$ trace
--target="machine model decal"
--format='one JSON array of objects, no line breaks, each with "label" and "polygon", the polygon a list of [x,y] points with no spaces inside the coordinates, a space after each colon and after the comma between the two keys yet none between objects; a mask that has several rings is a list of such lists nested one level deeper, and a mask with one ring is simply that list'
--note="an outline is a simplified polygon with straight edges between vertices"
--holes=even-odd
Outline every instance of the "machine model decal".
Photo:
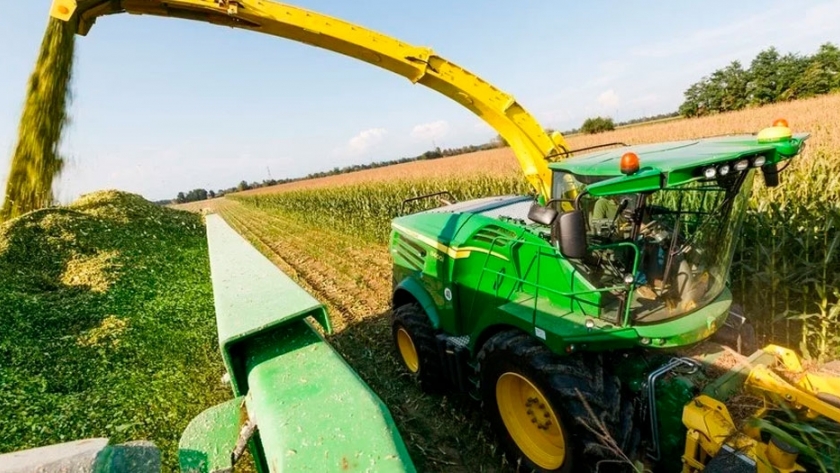
[{"label": "machine model decal", "polygon": [[507,257],[501,254],[482,248],[469,246],[467,247],[454,247],[445,245],[435,240],[396,224],[392,224],[392,228],[400,233],[404,236],[408,236],[424,243],[454,259],[468,258],[472,252],[483,253],[508,261]]}]

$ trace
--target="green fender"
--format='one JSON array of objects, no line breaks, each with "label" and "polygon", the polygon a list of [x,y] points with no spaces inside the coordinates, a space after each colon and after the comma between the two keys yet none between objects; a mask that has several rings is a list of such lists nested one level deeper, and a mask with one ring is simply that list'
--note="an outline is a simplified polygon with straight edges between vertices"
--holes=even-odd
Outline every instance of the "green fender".
[{"label": "green fender", "polygon": [[401,291],[407,292],[421,305],[429,318],[434,329],[440,329],[440,318],[438,314],[437,307],[433,300],[424,287],[413,278],[408,277],[398,284],[395,289],[392,298],[395,308],[404,298],[399,295]]}]

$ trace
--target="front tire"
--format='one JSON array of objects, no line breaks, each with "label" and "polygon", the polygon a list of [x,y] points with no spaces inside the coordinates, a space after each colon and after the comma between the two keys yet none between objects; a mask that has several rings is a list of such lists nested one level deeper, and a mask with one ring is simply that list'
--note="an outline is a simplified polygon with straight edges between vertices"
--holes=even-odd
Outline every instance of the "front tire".
[{"label": "front tire", "polygon": [[[480,389],[484,411],[505,450],[508,460],[520,471],[563,473],[594,470],[598,461],[607,460],[613,465],[631,466],[621,457],[624,451],[631,459],[639,443],[639,435],[634,430],[634,404],[622,395],[620,381],[605,370],[601,356],[583,354],[566,357],[555,355],[537,340],[521,331],[511,330],[494,335],[482,348],[478,356],[480,371]],[[615,443],[607,446],[590,428],[600,431],[599,423]],[[600,471],[605,471],[606,465],[601,465]]]},{"label": "front tire", "polygon": [[435,340],[435,331],[427,315],[418,302],[414,302],[400,306],[393,310],[392,321],[392,336],[397,355],[405,368],[418,379],[421,389],[429,393],[439,393],[444,390],[446,386],[444,380],[442,367]]}]

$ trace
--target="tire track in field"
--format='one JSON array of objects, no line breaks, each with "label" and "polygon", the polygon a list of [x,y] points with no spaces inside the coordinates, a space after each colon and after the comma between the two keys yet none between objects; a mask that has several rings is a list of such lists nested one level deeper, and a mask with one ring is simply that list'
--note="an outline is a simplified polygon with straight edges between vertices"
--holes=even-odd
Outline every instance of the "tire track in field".
[{"label": "tire track in field", "polygon": [[317,259],[301,253],[297,248],[282,239],[270,238],[255,220],[244,220],[240,218],[233,212],[225,212],[224,217],[233,219],[270,252],[283,261],[294,270],[294,274],[305,281],[313,289],[313,294],[330,302],[332,308],[330,317],[336,331],[340,331],[347,325],[382,312],[382,308],[367,304],[367,300],[375,298],[359,297],[359,291],[353,287],[348,288],[346,280],[342,283],[336,272]]},{"label": "tire track in field", "polygon": [[224,209],[222,215],[241,235],[250,241],[267,257],[304,289],[322,302],[327,310],[333,330],[338,333],[347,327],[347,310],[343,301],[334,297],[331,290],[319,281],[324,279],[315,277],[309,272],[300,270],[301,266],[287,259],[274,250],[269,242],[262,238],[245,223]]},{"label": "tire track in field", "polygon": [[334,291],[322,282],[324,278],[306,269],[307,260],[295,259],[294,255],[284,255],[276,250],[277,242],[271,241],[257,231],[253,223],[234,214],[226,209],[223,213],[223,217],[227,220],[246,238],[259,246],[262,252],[273,261],[280,262],[279,267],[297,282],[302,284],[307,290],[323,299],[334,309],[341,306],[341,301],[334,296]]},{"label": "tire track in field", "polygon": [[302,286],[309,292],[316,293],[315,289],[311,286],[305,280],[296,270],[292,265],[279,255],[275,253],[261,240],[254,235],[233,215],[229,212],[227,208],[218,208],[219,212],[225,221],[233,227],[235,231],[251,242],[277,266],[290,277]]},{"label": "tire track in field", "polygon": [[[390,280],[387,276],[391,270],[390,264],[383,267],[381,258],[373,258],[367,252],[361,262],[342,253],[330,250],[327,246],[331,247],[333,242],[338,243],[338,239],[347,241],[346,236],[329,232],[320,232],[316,229],[309,229],[277,215],[240,207],[249,218],[260,221],[263,227],[277,232],[270,232],[272,238],[277,237],[284,239],[284,246],[274,249],[282,254],[285,248],[295,248],[343,276],[343,281],[361,291],[370,300],[376,300],[376,309],[390,302]],[[347,245],[355,248],[359,248],[359,241]],[[326,241],[330,241],[329,246],[322,243]]]},{"label": "tire track in field", "polygon": [[[345,276],[353,281],[358,289],[367,290],[379,297],[385,298],[391,292],[390,275],[391,268],[387,255],[387,249],[380,247],[361,249],[360,242],[348,239],[344,234],[307,227],[293,220],[274,213],[267,213],[245,206],[239,205],[243,215],[257,215],[272,232],[293,241],[298,248],[322,262],[327,262]],[[339,252],[331,250],[338,246]]]},{"label": "tire track in field", "polygon": [[287,240],[276,241],[272,236],[266,234],[261,224],[254,225],[259,237],[266,241],[274,252],[282,255],[286,253],[286,259],[292,262],[298,271],[308,273],[320,284],[330,290],[334,300],[341,303],[342,308],[352,316],[353,321],[364,319],[374,311],[378,311],[382,308],[368,302],[378,303],[376,294],[365,294],[359,290],[355,281],[343,275],[332,266],[318,258],[308,254]]}]

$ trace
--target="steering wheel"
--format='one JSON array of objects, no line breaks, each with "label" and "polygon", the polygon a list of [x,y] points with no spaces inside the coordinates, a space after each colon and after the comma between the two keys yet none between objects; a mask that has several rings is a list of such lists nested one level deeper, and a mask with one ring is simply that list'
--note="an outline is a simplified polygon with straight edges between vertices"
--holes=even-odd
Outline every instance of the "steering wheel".
[{"label": "steering wheel", "polygon": [[621,218],[624,210],[629,206],[629,199],[623,199],[617,208],[614,217],[608,218],[590,219],[590,226],[594,234],[600,239],[606,242],[612,241],[614,235],[618,233],[623,233],[627,228],[630,223]]},{"label": "steering wheel", "polygon": [[657,220],[652,220],[641,224],[639,232],[640,236],[648,237],[652,235],[653,231],[658,228],[661,227],[661,223]]},{"label": "steering wheel", "polygon": [[669,241],[673,234],[672,230],[668,228],[659,220],[654,220],[642,224],[640,230],[639,235],[645,239],[650,240],[659,244]]}]

